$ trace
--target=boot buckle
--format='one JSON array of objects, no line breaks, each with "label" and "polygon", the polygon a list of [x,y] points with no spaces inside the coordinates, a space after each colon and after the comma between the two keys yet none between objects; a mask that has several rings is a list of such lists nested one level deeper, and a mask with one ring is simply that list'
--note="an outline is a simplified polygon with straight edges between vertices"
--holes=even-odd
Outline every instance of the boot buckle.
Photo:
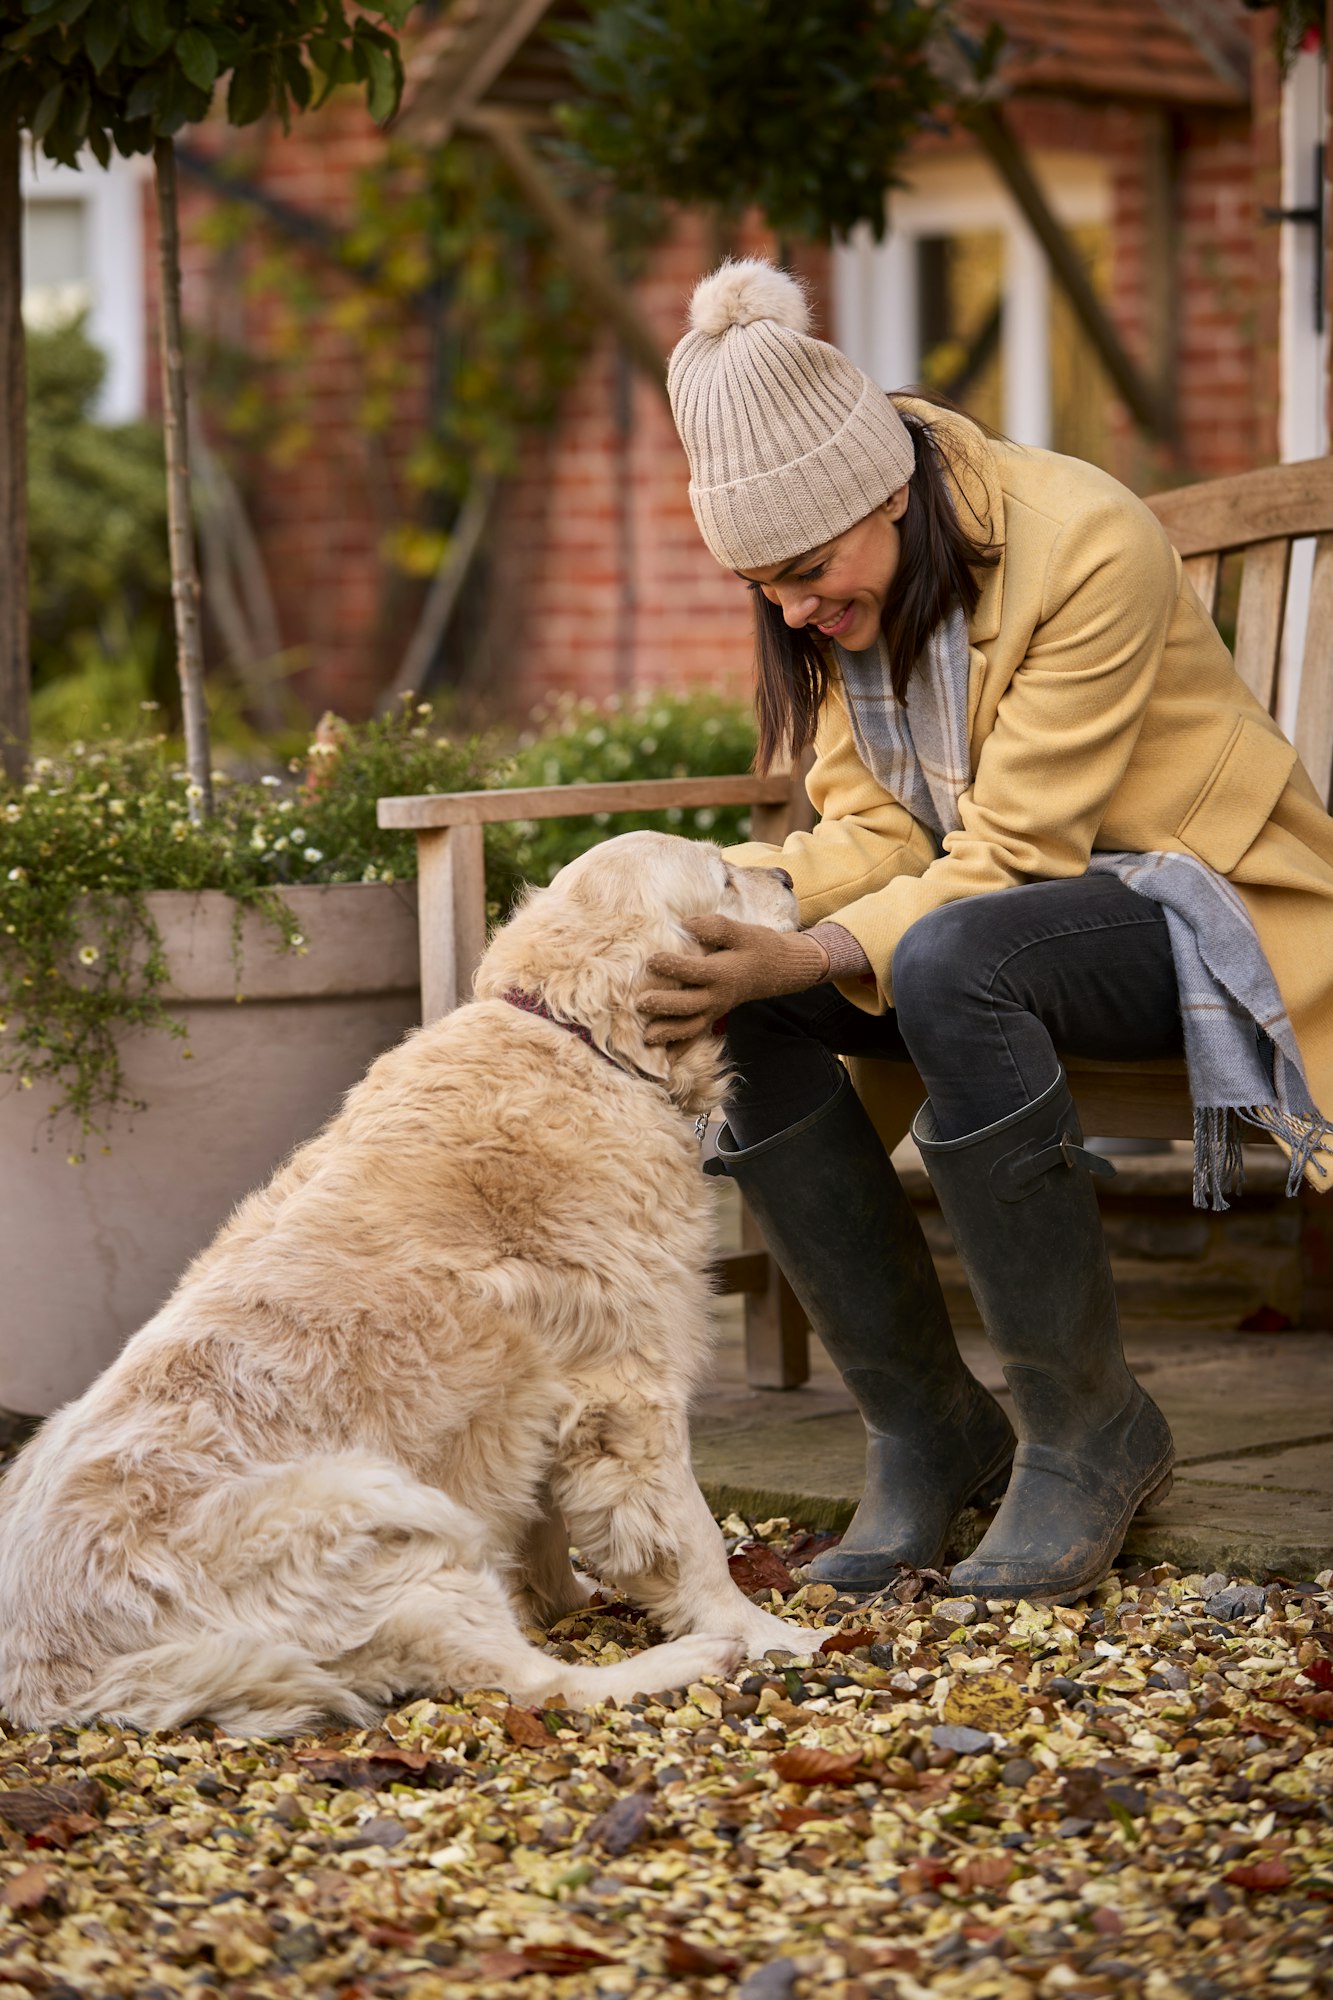
[{"label": "boot buckle", "polygon": [[1045,1145],[1020,1147],[997,1162],[991,1173],[991,1185],[997,1198],[1010,1202],[1019,1201],[1036,1192],[1051,1170],[1062,1165],[1069,1169],[1080,1168],[1099,1177],[1113,1177],[1117,1171],[1110,1161],[1082,1146],[1074,1133],[1062,1131],[1057,1139]]}]

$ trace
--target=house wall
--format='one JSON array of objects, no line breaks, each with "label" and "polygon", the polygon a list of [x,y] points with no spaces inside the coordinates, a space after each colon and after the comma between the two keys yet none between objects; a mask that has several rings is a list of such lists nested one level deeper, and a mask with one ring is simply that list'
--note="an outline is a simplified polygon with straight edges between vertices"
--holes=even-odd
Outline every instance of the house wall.
[{"label": "house wall", "polygon": [[[686,497],[687,468],[659,389],[626,369],[610,336],[589,357],[549,434],[532,440],[502,502],[482,570],[451,639],[451,659],[465,662],[471,692],[516,716],[553,691],[569,688],[595,698],[658,684],[710,683],[744,694],[750,686],[750,612],[744,589],[715,565],[697,537]],[[308,708],[366,714],[397,668],[421,600],[421,587],[394,576],[380,555],[425,408],[432,342],[421,320],[402,329],[403,388],[389,430],[372,441],[360,420],[360,363],[338,317],[356,288],[314,251],[294,258],[327,307],[298,334],[281,305],[248,295],[245,280],[274,238],[257,227],[220,246],[214,195],[184,177],[186,316],[196,338],[272,354],[297,403],[275,435],[252,443],[246,492],[270,570],[284,641],[299,669],[295,684]],[[1164,115],[1149,108],[1032,100],[1011,107],[1018,132],[1032,149],[1089,154],[1103,163],[1111,186],[1110,310],[1129,348],[1149,365],[1173,367],[1180,451],[1146,446],[1112,398],[1107,453],[1110,468],[1140,491],[1241,468],[1276,456],[1270,303],[1276,280],[1274,233],[1257,228],[1255,170],[1271,134],[1243,113],[1196,110],[1169,115],[1166,149],[1173,163],[1174,230],[1167,235],[1167,304],[1144,275],[1162,193],[1157,159]],[[382,144],[363,109],[346,102],[279,132],[224,136],[228,153],[265,192],[340,229],[351,218],[353,178]],[[637,294],[665,354],[682,327],[690,287],[711,261],[712,247],[700,220],[686,217],[651,257]],[[827,258],[812,255],[807,266],[826,331],[832,314]],[[772,248],[761,230],[745,231],[736,245],[743,252]],[[215,430],[237,413],[224,405],[209,416]],[[955,137],[930,142],[927,152],[970,143]]]}]

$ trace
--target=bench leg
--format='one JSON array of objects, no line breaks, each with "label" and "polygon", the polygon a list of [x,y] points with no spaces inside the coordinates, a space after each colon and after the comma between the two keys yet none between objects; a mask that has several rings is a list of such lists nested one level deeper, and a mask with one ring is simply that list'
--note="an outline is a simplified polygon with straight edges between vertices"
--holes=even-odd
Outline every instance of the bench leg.
[{"label": "bench leg", "polygon": [[1307,1185],[1302,1187],[1298,1199],[1301,1217],[1301,1262],[1302,1302],[1300,1324],[1305,1328],[1333,1331],[1333,1193],[1318,1194]]},{"label": "bench leg", "polygon": [[[795,1295],[771,1254],[765,1253],[769,1278],[764,1290],[745,1293],[745,1321],[746,1375],[750,1388],[790,1389],[800,1386],[810,1378],[808,1321]],[[742,1250],[764,1251],[762,1235],[748,1208],[742,1203],[741,1234]]]}]

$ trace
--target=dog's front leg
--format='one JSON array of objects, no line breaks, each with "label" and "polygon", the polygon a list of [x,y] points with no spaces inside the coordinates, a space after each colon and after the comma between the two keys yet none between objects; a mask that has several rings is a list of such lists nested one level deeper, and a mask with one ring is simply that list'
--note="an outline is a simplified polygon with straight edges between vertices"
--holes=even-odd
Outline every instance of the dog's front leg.
[{"label": "dog's front leg", "polygon": [[713,1632],[741,1640],[755,1659],[774,1647],[799,1652],[805,1636],[801,1627],[786,1624],[751,1604],[730,1578],[721,1534],[695,1481],[689,1461],[687,1425],[682,1411],[624,1396],[583,1406],[563,1442],[561,1460],[552,1475],[553,1489],[583,1558],[598,1575],[644,1607],[670,1637]]},{"label": "dog's front leg", "polygon": [[570,1558],[570,1535],[563,1513],[554,1500],[547,1485],[541,1488],[535,1498],[533,1515],[517,1552],[515,1582],[523,1604],[535,1623],[545,1627],[584,1607],[598,1587],[593,1581],[574,1570]]}]

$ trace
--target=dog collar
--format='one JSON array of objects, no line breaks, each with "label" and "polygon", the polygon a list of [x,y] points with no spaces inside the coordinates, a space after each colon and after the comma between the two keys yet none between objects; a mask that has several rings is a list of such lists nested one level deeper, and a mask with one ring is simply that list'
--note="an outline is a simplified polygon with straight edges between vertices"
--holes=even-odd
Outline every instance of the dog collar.
[{"label": "dog collar", "polygon": [[615,1067],[620,1068],[620,1064],[596,1044],[588,1028],[581,1023],[563,1020],[555,1016],[540,997],[511,988],[502,997],[507,1003],[529,1013],[536,1015],[577,1037]]}]

